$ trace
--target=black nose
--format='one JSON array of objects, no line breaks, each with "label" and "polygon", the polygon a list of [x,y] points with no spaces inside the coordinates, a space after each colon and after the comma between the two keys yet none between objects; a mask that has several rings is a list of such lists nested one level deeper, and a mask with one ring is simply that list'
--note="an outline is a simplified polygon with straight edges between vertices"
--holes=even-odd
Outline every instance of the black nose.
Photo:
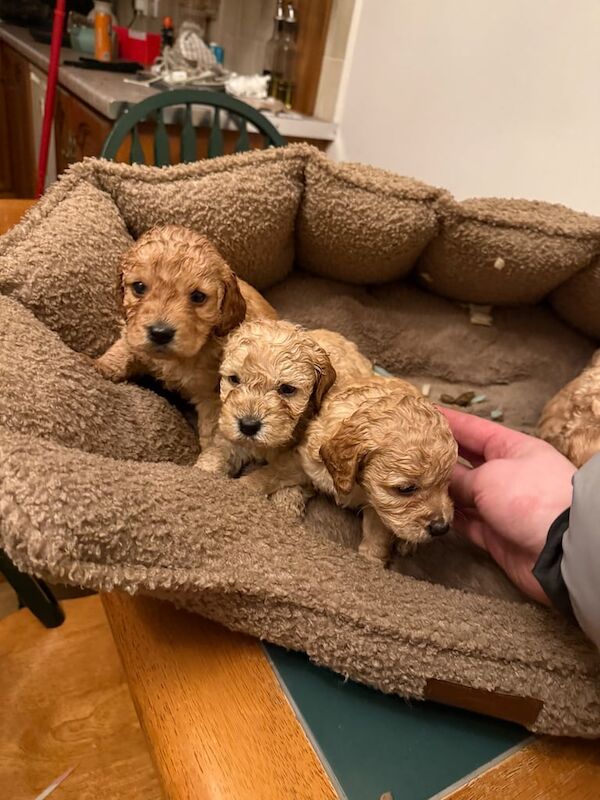
[{"label": "black nose", "polygon": [[238,420],[238,425],[241,432],[245,435],[249,437],[254,437],[258,433],[262,426],[262,422],[256,418],[250,417],[243,417]]},{"label": "black nose", "polygon": [[428,531],[430,535],[434,537],[441,536],[447,533],[450,527],[448,523],[441,519],[439,520],[435,520],[428,525]]},{"label": "black nose", "polygon": [[175,329],[166,323],[160,322],[147,326],[147,333],[148,337],[153,344],[162,345],[168,344],[174,337],[175,333]]}]

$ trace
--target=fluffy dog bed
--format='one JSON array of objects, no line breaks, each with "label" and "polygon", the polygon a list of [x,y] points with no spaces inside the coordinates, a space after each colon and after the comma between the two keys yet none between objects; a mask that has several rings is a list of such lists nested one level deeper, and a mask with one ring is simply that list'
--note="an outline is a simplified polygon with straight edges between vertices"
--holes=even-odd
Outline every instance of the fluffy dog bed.
[{"label": "fluffy dog bed", "polygon": [[[306,651],[315,662],[386,691],[412,698],[429,697],[519,721],[537,732],[600,737],[600,658],[576,627],[552,612],[526,602],[482,554],[451,538],[435,542],[413,559],[399,559],[387,572],[355,554],[357,518],[319,497],[310,504],[305,520],[291,519],[269,501],[247,495],[234,481],[208,476],[190,467],[198,456],[195,436],[184,416],[162,396],[135,385],[113,385],[97,375],[89,362],[117,337],[119,313],[115,290],[119,258],[134,238],[154,223],[178,222],[210,235],[235,270],[263,291],[283,316],[310,326],[328,326],[352,337],[374,361],[393,372],[432,386],[432,398],[471,389],[487,396],[477,413],[500,407],[508,424],[531,431],[545,400],[580,370],[594,349],[591,340],[557,317],[549,304],[510,307],[549,298],[561,317],[588,335],[600,335],[598,267],[600,220],[556,206],[522,201],[479,200],[457,203],[444,191],[364,166],[332,164],[309,146],[292,147],[161,169],[88,160],[71,168],[17,227],[0,240],[0,450],[0,543],[19,568],[52,579],[99,589],[151,593],[282,646]],[[471,325],[468,310],[457,301],[497,304],[490,327]]]}]

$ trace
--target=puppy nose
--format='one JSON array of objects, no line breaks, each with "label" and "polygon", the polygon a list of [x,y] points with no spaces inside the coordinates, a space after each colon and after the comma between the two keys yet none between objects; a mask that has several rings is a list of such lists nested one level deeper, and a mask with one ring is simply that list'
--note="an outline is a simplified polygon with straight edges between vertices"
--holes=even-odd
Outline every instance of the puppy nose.
[{"label": "puppy nose", "polygon": [[164,345],[169,343],[173,338],[175,334],[175,329],[166,323],[158,322],[147,327],[147,331],[148,337],[152,343],[159,345]]},{"label": "puppy nose", "polygon": [[262,426],[262,422],[256,418],[250,417],[243,417],[238,420],[238,425],[241,432],[245,435],[249,437],[253,437],[258,433]]},{"label": "puppy nose", "polygon": [[441,536],[447,533],[450,527],[449,523],[445,522],[442,518],[431,522],[428,526],[428,533],[434,537]]}]

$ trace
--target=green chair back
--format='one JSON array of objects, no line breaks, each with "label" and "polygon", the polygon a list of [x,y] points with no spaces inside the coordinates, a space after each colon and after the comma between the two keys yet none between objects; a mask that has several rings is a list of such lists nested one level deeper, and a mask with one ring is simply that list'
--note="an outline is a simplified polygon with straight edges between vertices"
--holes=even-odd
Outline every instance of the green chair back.
[{"label": "green chair back", "polygon": [[224,139],[221,127],[221,111],[228,112],[239,132],[235,145],[235,152],[243,152],[251,149],[247,125],[252,124],[262,136],[264,147],[286,146],[287,142],[267,118],[251,106],[224,93],[187,88],[166,91],[152,96],[128,108],[116,122],[103,147],[101,157],[114,160],[119,149],[126,138],[131,135],[129,163],[145,164],[138,128],[139,123],[153,119],[155,123],[154,136],[154,162],[158,167],[170,164],[169,149],[169,138],[164,119],[164,108],[178,106],[183,106],[183,121],[180,134],[180,153],[179,162],[189,162],[197,160],[196,130],[192,123],[192,105],[208,106],[214,109],[208,144],[208,158],[224,155]]}]

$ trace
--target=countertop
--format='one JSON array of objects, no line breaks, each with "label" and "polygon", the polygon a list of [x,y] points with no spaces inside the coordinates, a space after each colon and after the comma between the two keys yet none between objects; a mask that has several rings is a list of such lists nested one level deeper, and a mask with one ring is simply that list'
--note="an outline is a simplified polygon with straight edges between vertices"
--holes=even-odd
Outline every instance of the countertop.
[{"label": "countertop", "polygon": [[[153,94],[156,90],[123,82],[124,75],[99,71],[86,70],[75,67],[61,66],[59,70],[59,84],[93,108],[100,114],[114,121],[120,116],[125,104],[136,103]],[[310,139],[332,141],[335,137],[337,126],[333,123],[311,117],[289,113],[275,114],[265,113],[265,115],[283,136]],[[50,46],[35,42],[27,29],[0,22],[0,39],[10,45],[32,63],[44,72],[48,70]],[[68,48],[61,48],[61,61],[79,58],[80,54]],[[223,120],[222,126],[226,128],[233,125],[222,114]],[[194,124],[203,124],[204,120],[195,115]]]}]

